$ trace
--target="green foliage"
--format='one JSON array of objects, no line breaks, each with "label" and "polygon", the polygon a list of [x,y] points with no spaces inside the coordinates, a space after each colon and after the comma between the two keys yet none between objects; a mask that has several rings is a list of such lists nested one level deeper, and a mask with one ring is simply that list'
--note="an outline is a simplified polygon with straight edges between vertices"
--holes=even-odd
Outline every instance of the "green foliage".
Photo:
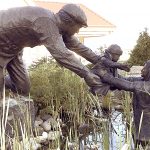
[{"label": "green foliage", "polygon": [[149,60],[150,58],[150,37],[147,31],[147,29],[144,29],[146,30],[141,33],[140,34],[138,40],[137,39],[137,44],[131,52],[130,57],[128,61],[129,64],[134,65],[144,65],[145,61]]},{"label": "green foliage", "polygon": [[105,50],[105,49],[102,45],[99,49],[98,47],[99,55],[103,55]]},{"label": "green foliage", "polygon": [[[75,74],[69,70],[62,67],[56,62],[52,59],[47,59],[43,58],[30,67],[30,72],[31,84],[31,96],[34,100],[36,102],[44,104],[44,105],[49,107],[49,109],[56,111],[58,111],[62,106],[64,110],[72,111],[76,111],[76,109],[82,110],[84,111],[85,106],[89,99],[87,87],[82,79]],[[78,104],[80,104],[80,108],[79,106]]]}]

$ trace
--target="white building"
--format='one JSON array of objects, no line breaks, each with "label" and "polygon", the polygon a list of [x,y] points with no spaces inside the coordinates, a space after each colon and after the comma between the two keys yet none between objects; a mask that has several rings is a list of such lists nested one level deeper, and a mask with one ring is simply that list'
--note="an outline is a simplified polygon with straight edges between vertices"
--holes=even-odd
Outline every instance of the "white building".
[{"label": "white building", "polygon": [[[116,27],[111,23],[88,8],[82,4],[78,4],[84,11],[87,17],[88,25],[88,27],[86,28],[82,28],[78,34],[76,35],[82,43],[88,39],[94,37],[99,37],[97,38],[103,37],[109,35],[114,31]],[[47,0],[48,1],[40,0],[6,0],[1,4],[0,8],[3,9],[5,9],[10,7],[25,6],[27,5],[38,6],[48,9],[54,12],[58,12],[61,7],[66,4],[66,3]],[[28,67],[33,61],[34,61],[44,56],[48,56],[50,55],[49,53],[44,46],[37,46],[39,47],[31,48],[25,48],[23,57]],[[87,45],[88,47],[90,46],[88,45]]]}]

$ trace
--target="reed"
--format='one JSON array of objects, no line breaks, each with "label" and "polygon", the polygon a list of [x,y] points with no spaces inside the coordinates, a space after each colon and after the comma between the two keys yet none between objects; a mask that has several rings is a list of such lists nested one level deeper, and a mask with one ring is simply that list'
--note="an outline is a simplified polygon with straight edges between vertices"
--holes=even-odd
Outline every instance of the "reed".
[{"label": "reed", "polygon": [[[90,94],[88,88],[83,80],[76,75],[70,71],[61,67],[52,59],[48,60],[43,59],[37,62],[29,69],[32,86],[30,96],[36,104],[41,104],[39,115],[44,114],[51,114],[54,118],[61,117],[61,114],[65,112],[66,116],[67,115],[64,121],[68,122],[69,129],[69,133],[65,140],[64,150],[68,150],[69,143],[77,143],[79,147],[81,143],[79,136],[78,130],[78,126],[82,124],[90,124],[93,129],[87,137],[81,141],[85,144],[98,146],[100,150],[121,150],[125,142],[128,146],[129,144],[128,150],[132,149],[131,148],[132,142],[132,134],[133,130],[132,125],[132,105],[131,107],[132,98],[130,93],[126,92],[123,100],[122,101],[123,111],[120,118],[121,120],[118,124],[118,129],[121,123],[126,127],[118,131],[113,127],[113,123],[117,121],[117,117],[114,119],[112,119],[115,111],[113,109],[111,97],[109,94],[105,99],[105,103],[102,104],[109,109],[109,117],[105,118],[101,118],[97,112],[97,111],[102,112],[98,97],[94,96]],[[6,137],[11,145],[12,150],[22,150],[26,148],[31,149],[32,145],[31,144],[30,137],[33,137],[32,132],[30,132],[31,120],[29,111],[27,111],[27,116],[25,122],[26,125],[22,126],[20,122],[22,136],[22,140],[20,141],[17,131],[17,129],[14,138],[7,137],[5,134],[5,129],[7,120],[8,112],[8,108],[5,107],[5,99],[3,99],[3,111],[0,128],[0,134],[1,140],[0,144],[1,150],[6,150]],[[60,148],[61,146],[61,142],[58,138],[54,143]],[[114,133],[117,138],[117,143],[114,148],[113,142],[114,138]],[[53,143],[49,144],[49,149],[53,147]],[[75,148],[79,149],[80,147]],[[124,132],[121,130],[125,130]]]}]

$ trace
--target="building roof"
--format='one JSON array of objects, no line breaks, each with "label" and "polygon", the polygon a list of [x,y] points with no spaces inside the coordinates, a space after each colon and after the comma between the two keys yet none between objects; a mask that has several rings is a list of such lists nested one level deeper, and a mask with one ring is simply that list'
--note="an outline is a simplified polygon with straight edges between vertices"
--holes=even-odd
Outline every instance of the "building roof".
[{"label": "building roof", "polygon": [[[85,6],[81,4],[78,4],[83,10],[85,13],[88,19],[87,19],[89,27],[90,26],[94,26],[109,27],[115,27],[114,25],[105,19],[94,12]],[[50,10],[56,13],[57,12],[67,3],[56,2],[40,1],[41,0],[36,1],[38,0],[34,1],[36,5]]]},{"label": "building roof", "polygon": [[[83,10],[85,13],[87,17],[88,28],[83,28],[81,29],[79,34],[86,36],[86,35],[89,36],[103,36],[109,34],[114,31],[114,29],[117,27],[102,17],[91,10],[85,6],[81,4],[78,4]],[[59,11],[66,3],[58,2],[54,2],[38,0],[34,0],[34,3],[38,6],[48,9],[55,13]]]}]

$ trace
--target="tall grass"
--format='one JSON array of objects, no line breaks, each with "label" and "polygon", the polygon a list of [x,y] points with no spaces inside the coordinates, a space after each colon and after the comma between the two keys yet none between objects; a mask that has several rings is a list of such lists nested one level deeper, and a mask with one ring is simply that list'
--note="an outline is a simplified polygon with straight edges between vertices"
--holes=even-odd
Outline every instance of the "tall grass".
[{"label": "tall grass", "polygon": [[[18,103],[14,109],[18,111],[18,114],[13,114],[14,113],[9,111],[13,109],[9,109],[12,107],[14,107],[14,103],[12,98],[8,97],[6,99],[5,93],[5,89],[4,87],[3,94],[3,99],[0,107],[1,112],[0,117],[0,149],[3,150],[23,150],[28,141],[29,144],[30,138],[32,135],[33,137],[32,133],[31,116],[30,112],[30,108],[26,106],[23,106],[26,104],[18,104],[20,103],[19,100],[15,99]],[[11,123],[9,122],[10,120],[11,117]],[[8,115],[10,115],[11,113],[11,116]],[[17,115],[19,116],[14,116]],[[21,128],[21,133],[20,131]],[[20,139],[21,136],[21,141]],[[8,127],[9,125],[9,129]],[[20,115],[21,114],[23,115]]]},{"label": "tall grass", "polygon": [[[106,150],[113,149],[111,141],[114,138],[112,134],[114,130],[112,126],[111,118],[113,114],[110,112],[109,116],[108,121],[104,122],[101,118],[98,118],[95,114],[94,110],[95,108],[101,111],[101,109],[98,97],[93,96],[89,93],[88,88],[82,79],[70,71],[66,69],[61,67],[53,60],[42,59],[31,66],[29,71],[32,85],[30,94],[35,103],[40,104],[40,109],[39,114],[51,114],[55,118],[61,117],[61,113],[64,112],[67,114],[67,120],[70,124],[69,132],[66,138],[64,149],[68,150],[68,143],[73,142],[78,144],[81,142],[79,138],[78,127],[81,124],[90,124],[94,128],[90,136],[86,137],[86,143],[89,144],[101,145],[101,150]],[[21,130],[22,136],[22,143],[19,139],[17,129],[14,138],[9,138],[12,145],[12,150],[21,150],[25,149],[27,145],[31,149],[30,137],[33,136],[30,131],[31,121],[30,114],[28,110],[25,124],[28,124],[24,126],[20,123]],[[127,122],[126,128],[125,143],[131,145],[132,141],[132,123],[131,98],[127,92],[122,103],[124,109],[123,114],[126,124]],[[5,140],[6,136],[5,133],[5,129],[8,113],[8,109],[4,107],[5,105],[5,100],[4,98],[3,110],[5,109],[2,116],[0,129],[1,145],[1,150],[6,150]],[[106,107],[111,110],[111,100],[109,94],[105,99],[104,107]],[[123,146],[121,142],[123,140],[122,131],[119,131],[118,136],[120,143],[118,150],[120,150]],[[55,142],[57,143],[58,147],[61,145],[60,141],[57,139]],[[53,145],[50,143],[49,148]]]},{"label": "tall grass", "polygon": [[[44,60],[40,60],[40,61],[36,63],[32,68],[31,66],[30,74],[32,86],[31,93],[32,98],[39,103],[44,103],[43,105],[48,108],[46,112],[52,113],[51,112],[52,110],[58,114],[59,114],[61,109],[65,110],[66,112],[70,112],[76,116],[70,117],[69,120],[74,122],[74,130],[76,130],[76,125],[89,122],[93,124],[97,129],[101,126],[103,133],[102,139],[104,147],[104,149],[108,149],[109,147],[108,141],[110,140],[110,127],[109,123],[100,123],[97,127],[96,125],[98,121],[98,119],[93,118],[94,114],[92,109],[97,108],[101,110],[98,111],[102,111],[100,105],[98,97],[95,97],[89,93],[88,88],[85,84],[83,80],[81,79],[76,75],[70,71],[61,67],[55,62],[52,60],[46,60],[46,63],[43,63]],[[71,127],[70,132],[68,139],[70,141],[76,141],[77,135],[77,134]],[[109,109],[110,109],[111,105],[110,95],[105,98],[105,102],[103,105]],[[124,105],[125,113],[128,113],[128,103]],[[97,131],[94,135],[97,137]],[[43,79],[44,76],[44,81]]]}]

